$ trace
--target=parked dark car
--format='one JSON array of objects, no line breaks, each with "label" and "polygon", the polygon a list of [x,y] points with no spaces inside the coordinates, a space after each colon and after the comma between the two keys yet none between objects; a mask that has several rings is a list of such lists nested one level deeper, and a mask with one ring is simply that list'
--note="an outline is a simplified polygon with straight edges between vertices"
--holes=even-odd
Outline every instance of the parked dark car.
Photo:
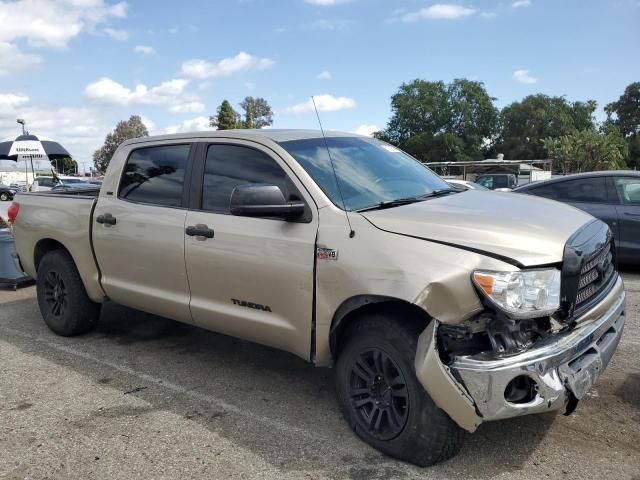
[{"label": "parked dark car", "polygon": [[488,189],[493,190],[505,188],[508,189],[512,189],[516,188],[517,184],[517,177],[513,174],[484,174],[476,178],[475,183],[476,183]]},{"label": "parked dark car", "polygon": [[585,211],[604,221],[610,226],[615,238],[618,254],[618,259],[621,263],[634,264],[640,264],[640,172],[628,171],[607,171],[572,175],[524,185],[514,190],[516,192],[539,196],[567,203]]},{"label": "parked dark car", "polygon": [[17,190],[6,185],[1,185],[0,183],[0,201],[7,201],[12,200]]}]

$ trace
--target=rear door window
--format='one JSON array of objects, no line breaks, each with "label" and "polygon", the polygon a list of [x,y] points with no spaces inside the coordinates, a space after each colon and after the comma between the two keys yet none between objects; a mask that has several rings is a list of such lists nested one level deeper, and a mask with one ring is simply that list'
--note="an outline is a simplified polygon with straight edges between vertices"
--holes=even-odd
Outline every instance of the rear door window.
[{"label": "rear door window", "polygon": [[126,163],[120,184],[118,196],[122,199],[135,202],[163,206],[178,207],[182,205],[182,197],[186,170],[191,146],[187,144],[179,145],[164,145],[137,149],[132,151]]},{"label": "rear door window", "polygon": [[606,179],[603,177],[593,177],[553,183],[552,187],[557,200],[568,202],[606,203],[607,203],[607,192]]}]

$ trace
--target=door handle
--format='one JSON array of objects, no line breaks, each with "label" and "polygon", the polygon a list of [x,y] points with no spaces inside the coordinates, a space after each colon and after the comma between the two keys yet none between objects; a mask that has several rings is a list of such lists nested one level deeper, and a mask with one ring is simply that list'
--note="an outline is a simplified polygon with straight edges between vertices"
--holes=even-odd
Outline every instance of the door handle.
[{"label": "door handle", "polygon": [[194,226],[190,226],[186,227],[185,232],[188,236],[202,237],[207,238],[214,238],[214,231],[208,228],[208,226],[204,224],[198,224]]},{"label": "door handle", "polygon": [[117,224],[116,223],[116,218],[111,215],[110,213],[105,213],[107,214],[102,214],[96,217],[96,222],[100,224],[113,225]]}]

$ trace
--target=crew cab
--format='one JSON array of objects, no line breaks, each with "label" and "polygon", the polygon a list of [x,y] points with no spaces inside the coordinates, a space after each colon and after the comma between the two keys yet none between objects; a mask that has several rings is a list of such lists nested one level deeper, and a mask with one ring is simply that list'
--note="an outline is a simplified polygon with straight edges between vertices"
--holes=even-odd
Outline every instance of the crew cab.
[{"label": "crew cab", "polygon": [[456,191],[425,166],[393,146],[374,139],[345,133],[290,130],[230,130],[140,138],[125,141],[113,155],[100,190],[19,194],[8,212],[16,238],[19,267],[36,278],[38,303],[46,324],[58,335],[72,336],[89,331],[98,320],[101,304],[108,301],[288,351],[318,366],[334,366],[338,400],[345,418],[357,435],[388,455],[425,466],[450,458],[460,450],[465,431],[473,432],[483,422],[557,410],[571,412],[607,366],[620,340],[625,320],[625,290],[616,268],[616,253],[608,225],[581,211],[547,199],[474,190]]}]

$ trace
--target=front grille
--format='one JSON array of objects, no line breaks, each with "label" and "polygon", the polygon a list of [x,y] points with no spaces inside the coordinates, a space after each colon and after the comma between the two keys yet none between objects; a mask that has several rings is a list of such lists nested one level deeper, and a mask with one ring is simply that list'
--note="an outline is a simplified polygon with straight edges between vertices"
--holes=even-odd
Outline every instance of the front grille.
[{"label": "front grille", "polygon": [[560,319],[567,321],[573,321],[599,301],[612,287],[617,276],[615,249],[611,232],[606,224],[598,220],[594,220],[579,230],[570,238],[565,247],[562,270]]},{"label": "front grille", "polygon": [[607,284],[614,271],[612,246],[610,241],[602,249],[591,254],[584,263],[581,271],[578,286],[578,291],[576,299],[576,309],[578,309],[599,293]]}]

